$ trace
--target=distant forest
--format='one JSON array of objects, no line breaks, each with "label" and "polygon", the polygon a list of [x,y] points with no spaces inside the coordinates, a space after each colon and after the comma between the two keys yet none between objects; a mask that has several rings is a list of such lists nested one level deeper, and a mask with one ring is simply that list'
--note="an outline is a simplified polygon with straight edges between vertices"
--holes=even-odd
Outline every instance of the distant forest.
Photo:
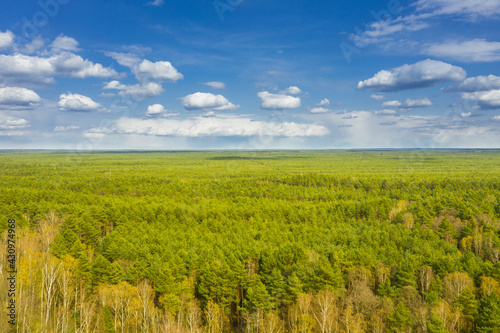
[{"label": "distant forest", "polygon": [[[67,332],[132,333],[136,332],[201,333],[362,333],[423,333],[500,332],[500,151],[478,150],[428,151],[424,150],[372,151],[145,152],[141,153],[0,152],[0,301],[0,332]],[[8,219],[16,219],[16,326],[8,324]]]}]

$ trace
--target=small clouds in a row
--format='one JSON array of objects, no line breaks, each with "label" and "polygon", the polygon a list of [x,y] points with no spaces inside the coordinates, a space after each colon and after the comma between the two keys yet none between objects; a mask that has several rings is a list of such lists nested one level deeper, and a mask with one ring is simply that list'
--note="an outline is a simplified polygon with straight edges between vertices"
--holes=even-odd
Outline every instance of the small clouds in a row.
[{"label": "small clouds in a row", "polygon": [[382,105],[383,107],[404,109],[408,109],[425,107],[432,106],[432,101],[427,98],[423,98],[423,99],[414,100],[410,99],[406,99],[406,101],[402,102],[396,100],[384,102]]},{"label": "small clouds in a row", "polygon": [[166,118],[156,119],[122,118],[115,121],[113,125],[113,129],[96,128],[90,129],[87,133],[91,135],[100,134],[108,135],[117,134],[133,134],[159,136],[195,137],[214,136],[225,137],[232,136],[238,136],[242,137],[257,136],[282,137],[307,137],[322,136],[329,133],[328,129],[324,126],[313,124],[302,124],[291,122],[275,122],[257,121],[251,118],[245,117],[223,116],[215,116],[207,117],[199,116],[184,120],[164,119]]}]

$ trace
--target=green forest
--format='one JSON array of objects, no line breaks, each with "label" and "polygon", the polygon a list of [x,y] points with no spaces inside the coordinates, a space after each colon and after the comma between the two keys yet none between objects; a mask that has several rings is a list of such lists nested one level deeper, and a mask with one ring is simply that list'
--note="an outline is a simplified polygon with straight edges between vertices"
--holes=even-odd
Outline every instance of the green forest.
[{"label": "green forest", "polygon": [[[114,152],[77,153],[58,151],[0,151],[0,276],[0,298],[2,306],[0,332],[80,332],[119,333],[127,332],[210,333],[332,333],[500,332],[500,150],[404,150],[340,151],[280,151]],[[8,219],[16,219],[16,324],[9,324],[7,313]]]}]

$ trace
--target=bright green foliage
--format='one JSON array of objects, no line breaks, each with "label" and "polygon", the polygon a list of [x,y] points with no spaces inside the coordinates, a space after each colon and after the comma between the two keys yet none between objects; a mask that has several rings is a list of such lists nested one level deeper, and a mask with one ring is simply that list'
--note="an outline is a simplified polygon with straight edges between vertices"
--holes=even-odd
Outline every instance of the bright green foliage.
[{"label": "bright green foliage", "polygon": [[431,313],[427,321],[427,329],[429,333],[447,333],[449,332],[445,329],[444,324],[440,317],[433,311],[431,311]]},{"label": "bright green foliage", "polygon": [[109,307],[103,307],[101,311],[102,319],[102,328],[101,328],[103,333],[116,333],[116,331],[114,327],[114,323],[113,316]]},{"label": "bright green foliage", "polygon": [[[99,285],[126,281],[133,287],[146,279],[152,288],[154,306],[175,316],[178,311],[188,311],[187,304],[194,298],[204,318],[208,303],[223,312],[221,321],[234,330],[245,320],[268,320],[274,312],[285,323],[294,308],[301,317],[304,310],[296,304],[299,294],[307,294],[303,301],[330,289],[339,297],[334,306],[342,327],[360,322],[358,329],[371,330],[377,323],[391,332],[425,331],[425,313],[430,313],[426,323],[430,331],[442,332],[442,323],[431,311],[445,298],[443,279],[455,272],[467,273],[475,282],[473,290],[465,290],[450,306],[461,311],[460,331],[495,332],[498,315],[498,301],[487,295],[478,303],[479,278],[486,275],[500,282],[500,153],[496,151],[455,151],[216,152],[182,153],[119,153],[71,154],[49,152],[0,154],[0,231],[5,231],[7,218],[13,217],[34,234],[49,211],[55,211],[61,222],[44,234],[54,237],[49,253],[60,259],[67,254],[75,258],[75,280],[94,297]],[[421,267],[431,268],[428,285],[422,286]],[[111,310],[98,308],[101,324]],[[351,280],[349,273],[357,268],[361,275]],[[320,309],[317,300],[312,300],[309,309]],[[352,304],[352,313],[346,313],[346,304]],[[308,313],[309,323],[315,315]]]},{"label": "bright green foliage", "polygon": [[479,308],[479,313],[477,321],[477,329],[476,327],[478,333],[500,333],[500,298],[493,293],[482,297]]},{"label": "bright green foliage", "polygon": [[392,333],[401,333],[406,332],[411,325],[411,313],[409,309],[400,301],[394,308],[392,314],[388,318],[388,331]]},{"label": "bright green foliage", "polygon": [[273,305],[271,301],[271,297],[266,289],[265,285],[261,281],[258,277],[257,279],[251,282],[249,287],[247,291],[247,299],[248,309],[253,312],[258,310],[269,311]]}]

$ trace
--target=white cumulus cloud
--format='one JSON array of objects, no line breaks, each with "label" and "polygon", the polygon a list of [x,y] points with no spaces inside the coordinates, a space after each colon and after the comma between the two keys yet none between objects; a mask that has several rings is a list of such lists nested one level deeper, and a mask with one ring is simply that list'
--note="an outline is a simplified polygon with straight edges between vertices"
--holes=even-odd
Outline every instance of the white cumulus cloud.
[{"label": "white cumulus cloud", "polygon": [[294,95],[300,94],[302,92],[301,89],[296,86],[291,86],[286,89],[282,91],[280,91],[281,94],[285,94]]},{"label": "white cumulus cloud", "polygon": [[78,45],[79,43],[73,38],[62,35],[59,35],[53,42],[51,45],[54,49],[70,51],[79,51]]},{"label": "white cumulus cloud", "polygon": [[495,109],[500,108],[500,88],[495,90],[486,91],[468,92],[462,93],[461,96],[463,99],[475,101],[484,109]]},{"label": "white cumulus cloud", "polygon": [[288,109],[292,109],[297,108],[301,106],[301,98],[282,94],[273,94],[266,91],[258,92],[257,96],[262,100],[261,108],[271,110]]},{"label": "white cumulus cloud", "polygon": [[183,79],[183,75],[177,71],[177,69],[173,67],[171,63],[167,61],[152,62],[148,60],[143,60],[140,64],[133,68],[132,72],[133,71],[139,81],[150,79],[157,80],[165,80],[174,82],[178,80]]},{"label": "white cumulus cloud", "polygon": [[427,87],[432,86],[439,82],[460,81],[464,80],[466,76],[466,72],[461,67],[455,66],[439,61],[427,59],[410,65],[406,64],[391,70],[381,70],[372,78],[358,82],[358,89],[372,89],[378,91],[395,91]]},{"label": "white cumulus cloud", "polygon": [[180,114],[178,113],[172,112],[168,112],[164,107],[163,105],[159,104],[152,104],[154,105],[149,105],[145,114],[146,116],[151,117],[162,117],[175,116]]},{"label": "white cumulus cloud", "polygon": [[29,56],[21,54],[5,55],[0,55],[0,81],[5,83],[12,82],[52,83],[54,82],[53,76],[68,76],[76,78],[84,78],[93,77],[102,78],[119,77],[119,75],[114,69],[106,67],[100,64],[92,62],[77,55],[67,52],[63,52],[49,57]]},{"label": "white cumulus cloud", "polygon": [[480,76],[468,78],[462,82],[445,90],[447,91],[470,92],[481,91],[485,91],[489,90],[500,89],[500,77],[493,75],[487,76]]},{"label": "white cumulus cloud", "polygon": [[14,39],[14,35],[11,31],[7,30],[6,32],[0,32],[0,49],[5,48],[6,48],[12,45]]},{"label": "white cumulus cloud", "polygon": [[78,111],[82,112],[101,111],[101,105],[95,102],[89,97],[78,94],[67,93],[69,94],[61,94],[58,104],[59,109],[63,111]]},{"label": "white cumulus cloud", "polygon": [[24,88],[18,87],[7,87],[3,88],[0,88],[0,109],[22,110],[36,108],[41,100],[40,96],[32,90]]},{"label": "white cumulus cloud", "polygon": [[220,95],[216,95],[209,93],[198,92],[193,94],[188,95],[182,98],[182,104],[186,110],[203,110],[210,111],[208,110],[216,111],[220,111],[235,110],[239,108],[239,105],[235,105],[227,100],[224,96]]}]

